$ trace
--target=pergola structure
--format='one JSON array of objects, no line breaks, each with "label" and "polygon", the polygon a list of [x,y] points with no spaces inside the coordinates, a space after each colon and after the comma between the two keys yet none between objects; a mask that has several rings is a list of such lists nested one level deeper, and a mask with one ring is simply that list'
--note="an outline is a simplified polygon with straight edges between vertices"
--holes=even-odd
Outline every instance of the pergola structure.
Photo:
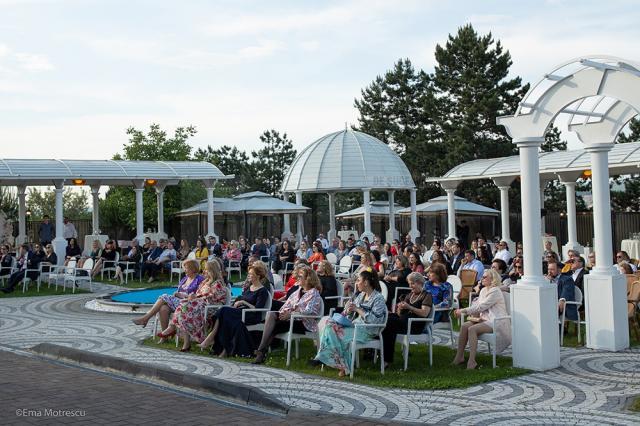
[{"label": "pergola structure", "polygon": [[208,235],[215,235],[213,200],[214,185],[217,180],[234,178],[234,175],[225,175],[211,163],[201,162],[120,161],[110,160],[64,160],[42,159],[1,159],[0,164],[0,186],[16,186],[19,205],[19,232],[17,243],[23,243],[26,239],[26,187],[31,186],[54,186],[56,206],[56,236],[52,243],[59,262],[63,262],[67,242],[63,237],[63,194],[65,186],[89,186],[92,194],[93,206],[92,228],[95,235],[99,235],[99,190],[102,185],[113,186],[133,186],[135,193],[136,223],[136,238],[142,242],[144,234],[143,211],[143,193],[146,185],[155,188],[158,206],[158,234],[164,234],[164,215],[163,211],[164,191],[167,185],[174,185],[183,180],[202,180],[207,191],[208,207]]},{"label": "pergola structure", "polygon": [[[335,194],[339,192],[362,192],[364,197],[364,230],[362,236],[374,237],[371,230],[370,195],[372,191],[387,191],[389,201],[389,229],[386,236],[388,241],[398,237],[395,221],[394,199],[396,190],[409,190],[412,213],[410,234],[414,240],[419,234],[415,212],[416,200],[416,188],[408,169],[397,154],[381,141],[367,134],[350,129],[346,129],[323,136],[311,144],[299,154],[289,168],[284,178],[282,187],[283,198],[287,201],[289,193],[296,193],[296,204],[302,205],[302,193],[328,193],[330,226],[328,236],[331,240],[336,236],[335,217]],[[300,242],[303,238],[302,219],[298,214],[297,227],[297,238]],[[285,215],[285,234],[291,235],[288,215]]]},{"label": "pergola structure", "polygon": [[[540,200],[542,208],[544,204],[544,187],[546,182],[557,179],[565,186],[567,207],[568,242],[563,247],[564,256],[571,249],[584,252],[577,240],[576,209],[575,187],[577,178],[591,176],[591,160],[589,152],[585,149],[565,151],[538,152],[541,195]],[[510,247],[514,247],[510,238],[509,219],[509,203],[508,193],[511,183],[521,176],[519,155],[501,158],[472,160],[454,167],[441,177],[428,179],[428,181],[439,182],[446,190],[448,200],[454,197],[455,190],[461,182],[469,180],[488,179],[493,181],[500,189],[501,199],[501,239],[508,241]],[[612,175],[640,173],[640,142],[614,145],[608,156],[608,167]],[[448,208],[448,229],[449,235],[455,235],[456,211]]]},{"label": "pergola structure", "polygon": [[616,351],[629,347],[629,335],[626,304],[626,280],[613,266],[611,258],[612,250],[609,181],[609,154],[619,133],[630,120],[640,112],[640,66],[627,60],[605,56],[590,56],[571,60],[558,66],[533,85],[521,101],[514,115],[499,117],[497,123],[503,125],[519,150],[523,229],[524,277],[518,285],[512,287],[512,344],[514,365],[537,370],[551,369],[560,366],[557,311],[557,290],[542,274],[542,249],[540,242],[542,231],[540,212],[540,161],[539,152],[550,124],[561,114],[569,114],[569,129],[575,133],[584,145],[591,162],[596,265],[584,280],[588,348]]}]

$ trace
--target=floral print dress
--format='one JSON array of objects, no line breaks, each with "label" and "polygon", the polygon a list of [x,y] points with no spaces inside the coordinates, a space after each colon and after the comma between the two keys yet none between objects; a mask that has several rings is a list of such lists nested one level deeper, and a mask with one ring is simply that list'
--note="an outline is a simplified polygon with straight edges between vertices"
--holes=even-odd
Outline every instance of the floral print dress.
[{"label": "floral print dress", "polygon": [[201,284],[195,294],[196,298],[192,300],[182,299],[175,311],[171,323],[184,333],[188,333],[191,339],[201,342],[205,339],[204,331],[205,321],[204,314],[206,306],[212,304],[224,304],[226,300],[227,292],[225,284],[222,280],[217,281],[211,284],[209,280],[205,280]]},{"label": "floral print dress", "polygon": [[[203,275],[197,275],[189,282],[187,276],[183,277],[178,286],[177,291],[178,292],[190,294],[195,293],[204,279]],[[172,294],[162,294],[159,298],[163,300],[173,313],[183,299],[177,297]]]},{"label": "floral print dress", "polygon": [[[344,327],[338,324],[331,319],[327,320],[322,332],[320,339],[320,346],[315,359],[320,361],[326,365],[338,369],[343,369],[347,375],[351,372],[351,349],[350,345],[356,331],[356,327]],[[362,292],[358,294],[353,302],[356,307],[363,309],[366,313],[364,317],[359,317],[353,320],[353,324],[380,324],[383,328],[387,309],[385,299],[381,293],[374,290],[371,294],[369,298],[365,300],[366,293]],[[378,333],[379,329],[374,327],[357,328],[356,342],[363,343],[369,340]]]}]

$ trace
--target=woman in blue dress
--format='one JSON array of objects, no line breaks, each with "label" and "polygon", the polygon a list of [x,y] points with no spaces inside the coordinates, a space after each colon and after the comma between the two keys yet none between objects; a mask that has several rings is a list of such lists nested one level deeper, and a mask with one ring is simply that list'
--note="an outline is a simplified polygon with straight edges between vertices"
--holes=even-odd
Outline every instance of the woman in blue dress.
[{"label": "woman in blue dress", "polygon": [[[444,266],[440,263],[433,263],[429,269],[428,276],[428,280],[424,285],[424,290],[432,295],[433,308],[448,308],[451,306],[453,294],[453,289],[450,283],[447,282],[447,272]],[[441,322],[446,322],[450,320],[447,311],[436,311],[434,315],[434,323]]]},{"label": "woman in blue dress", "polygon": [[221,357],[230,356],[243,356],[248,357],[254,355],[254,345],[246,326],[261,323],[263,314],[259,312],[248,312],[245,316],[245,322],[242,321],[242,309],[264,308],[271,297],[268,288],[267,272],[263,262],[256,262],[248,269],[248,280],[250,284],[232,306],[226,306],[219,309],[214,316],[214,328],[200,345],[203,350],[214,343],[213,352]]},{"label": "woman in blue dress", "polygon": [[[356,332],[356,341],[362,343],[372,339],[379,331],[378,327],[357,328],[353,326],[347,327],[339,324],[332,319],[328,319],[320,337],[320,346],[314,361],[338,369],[341,377],[350,374],[352,368],[351,361],[351,343]],[[387,310],[384,298],[380,291],[380,286],[377,274],[370,268],[360,272],[356,282],[357,288],[359,292],[353,301],[348,301],[342,313],[351,319],[353,324],[379,324],[380,328],[384,327]]]}]

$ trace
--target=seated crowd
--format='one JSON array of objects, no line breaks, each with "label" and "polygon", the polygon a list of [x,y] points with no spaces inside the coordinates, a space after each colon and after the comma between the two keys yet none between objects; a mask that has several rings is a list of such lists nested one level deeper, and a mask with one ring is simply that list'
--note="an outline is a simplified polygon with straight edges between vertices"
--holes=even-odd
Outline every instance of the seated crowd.
[{"label": "seated crowd", "polygon": [[[321,234],[317,240],[296,242],[277,238],[255,238],[253,245],[244,237],[230,241],[199,237],[192,248],[186,240],[162,239],[156,242],[147,238],[141,246],[135,239],[125,250],[118,250],[116,241],[108,240],[103,247],[95,240],[90,251],[84,255],[74,238],[67,248],[64,264],[74,261],[79,269],[90,259],[92,265],[86,272],[95,278],[107,265],[115,269],[115,275],[122,283],[125,270],[134,269],[134,276],[154,281],[163,271],[170,272],[174,261],[180,261],[185,274],[174,294],[160,296],[147,314],[132,321],[143,327],[157,314],[161,330],[157,335],[164,341],[177,334],[183,339],[182,351],[189,351],[193,341],[217,355],[255,357],[254,363],[264,363],[275,337],[290,330],[297,335],[317,333],[317,353],[311,363],[336,368],[342,376],[353,371],[351,342],[366,342],[381,334],[384,347],[383,363],[393,363],[396,337],[402,334],[421,334],[430,325],[451,321],[453,317],[468,317],[461,327],[454,364],[464,363],[465,348],[469,345],[467,368],[475,369],[478,335],[496,332],[498,352],[510,345],[510,325],[503,321],[496,331],[492,329],[492,319],[509,315],[505,295],[524,275],[521,243],[512,248],[502,240],[494,248],[480,235],[467,246],[451,237],[443,243],[436,237],[428,248],[408,236],[382,245],[380,238],[356,240],[352,235],[346,241],[336,238],[329,242]],[[584,275],[594,266],[595,258],[591,252],[587,261],[572,249],[564,264],[548,243],[541,260],[547,279],[558,288],[558,312],[574,322],[579,316],[577,305],[569,304],[583,288]],[[29,246],[21,245],[14,260],[8,246],[1,247],[0,275],[8,279],[2,291],[10,293],[25,276],[35,280],[41,263],[58,264],[50,244]],[[227,268],[233,266],[248,270],[240,296],[229,304],[230,285]],[[616,256],[621,273],[634,274],[638,265],[624,252],[618,252]],[[338,265],[345,256],[352,258],[346,272]],[[450,280],[463,283],[459,292],[455,291]]]}]

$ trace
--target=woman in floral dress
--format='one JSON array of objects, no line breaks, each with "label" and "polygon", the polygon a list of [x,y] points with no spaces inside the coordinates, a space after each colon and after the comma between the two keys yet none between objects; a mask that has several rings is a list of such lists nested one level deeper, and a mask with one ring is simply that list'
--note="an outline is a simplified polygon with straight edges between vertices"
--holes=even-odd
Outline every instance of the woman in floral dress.
[{"label": "woman in floral dress", "polygon": [[[141,325],[144,329],[150,319],[159,313],[160,324],[162,329],[167,329],[169,322],[171,313],[175,311],[182,299],[186,298],[197,290],[204,278],[198,273],[200,269],[199,262],[191,259],[183,262],[183,267],[185,271],[185,275],[180,282],[176,292],[172,294],[164,294],[160,296],[150,310],[143,316],[132,320],[134,324]],[[176,333],[165,334],[161,331],[157,336],[161,338],[161,343]]]},{"label": "woman in floral dress", "polygon": [[[351,342],[357,329],[356,340],[361,343],[368,341],[378,334],[379,329],[375,327],[357,328],[353,327],[344,327],[336,323],[333,319],[329,319],[323,329],[320,339],[320,346],[315,360],[319,363],[338,369],[341,377],[351,373]],[[347,303],[342,313],[351,318],[357,314],[357,318],[352,320],[353,324],[380,324],[380,328],[384,327],[385,315],[387,311],[385,300],[380,291],[380,284],[376,273],[372,269],[361,271],[356,282],[359,293],[354,300]]]},{"label": "woman in floral dress", "polygon": [[206,263],[205,272],[205,280],[202,281],[195,293],[190,294],[186,299],[182,299],[176,308],[170,325],[161,333],[165,335],[173,334],[177,329],[184,342],[181,351],[184,352],[189,351],[192,339],[200,343],[205,337],[203,332],[205,324],[204,312],[207,305],[222,305],[226,302],[227,290],[221,272],[218,261],[211,261]]}]

